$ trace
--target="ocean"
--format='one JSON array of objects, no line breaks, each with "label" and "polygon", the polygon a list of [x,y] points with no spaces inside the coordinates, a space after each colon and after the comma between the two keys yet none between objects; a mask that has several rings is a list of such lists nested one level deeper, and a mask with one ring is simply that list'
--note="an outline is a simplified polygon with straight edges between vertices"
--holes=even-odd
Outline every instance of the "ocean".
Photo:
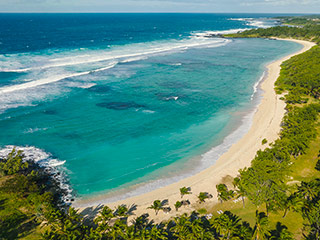
[{"label": "ocean", "polygon": [[9,152],[14,146],[25,151],[26,156],[59,173],[65,187],[76,197],[86,199],[105,193],[109,201],[139,194],[176,181],[213,165],[220,155],[224,152],[249,129],[254,111],[261,97],[258,85],[262,78],[267,63],[301,49],[300,45],[292,42],[261,39],[230,39],[208,36],[214,34],[237,31],[250,28],[275,26],[277,22],[267,18],[273,15],[243,14],[0,14],[0,156]]}]

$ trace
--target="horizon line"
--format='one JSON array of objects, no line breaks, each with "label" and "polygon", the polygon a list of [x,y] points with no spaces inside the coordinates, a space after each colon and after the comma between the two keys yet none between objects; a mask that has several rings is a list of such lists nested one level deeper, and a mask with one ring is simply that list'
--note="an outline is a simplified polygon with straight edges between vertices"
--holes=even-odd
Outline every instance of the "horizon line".
[{"label": "horizon line", "polygon": [[302,14],[309,15],[320,15],[320,13],[316,13],[302,12],[301,13],[293,12],[132,12],[126,11],[112,12],[42,12],[38,11],[32,12],[12,12],[8,11],[2,12],[0,10],[0,14],[125,14],[169,14],[167,13],[174,14],[291,14],[298,15]]}]

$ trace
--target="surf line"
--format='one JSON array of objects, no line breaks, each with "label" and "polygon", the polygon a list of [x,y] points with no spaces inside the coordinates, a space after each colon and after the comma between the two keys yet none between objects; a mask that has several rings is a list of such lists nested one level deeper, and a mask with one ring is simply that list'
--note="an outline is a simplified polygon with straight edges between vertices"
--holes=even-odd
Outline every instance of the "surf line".
[{"label": "surf line", "polygon": [[[147,50],[143,49],[144,52],[139,52],[127,54],[118,55],[114,56],[98,57],[89,59],[74,61],[64,62],[52,64],[49,64],[37,67],[33,67],[18,69],[1,69],[0,71],[5,72],[25,72],[35,70],[41,70],[49,68],[58,67],[71,66],[83,64],[88,63],[102,62],[103,61],[114,60],[122,62],[134,61],[130,59],[124,59],[127,58],[133,58],[139,60],[138,56],[139,57],[146,57],[149,55],[163,53],[171,51],[177,51],[195,47],[216,44],[213,46],[218,47],[227,43],[231,40],[223,39],[218,42],[216,38],[215,41],[195,42],[183,42],[178,45],[175,44],[171,47],[167,47],[155,46]],[[81,55],[76,58],[84,58]],[[54,59],[54,61],[58,61],[61,59]],[[198,37],[200,36],[195,36]],[[207,40],[209,39],[204,39]]]},{"label": "surf line", "polygon": [[0,88],[0,95],[16,91],[23,90],[30,88],[32,88],[43,85],[63,80],[64,79],[86,75],[97,72],[103,71],[112,68],[118,64],[118,62],[114,62],[109,65],[109,66],[89,71],[77,73],[66,75],[68,74],[63,75],[59,75],[51,78],[47,78],[33,81],[21,84],[5,87]]}]

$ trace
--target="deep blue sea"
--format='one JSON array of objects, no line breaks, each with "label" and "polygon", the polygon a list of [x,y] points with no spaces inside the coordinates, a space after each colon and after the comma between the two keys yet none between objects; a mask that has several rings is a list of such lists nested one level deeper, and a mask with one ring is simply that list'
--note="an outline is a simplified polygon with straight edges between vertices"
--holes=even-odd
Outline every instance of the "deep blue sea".
[{"label": "deep blue sea", "polygon": [[1,154],[8,152],[14,145],[24,150],[28,157],[33,157],[42,164],[54,167],[60,171],[78,197],[85,198],[100,194],[113,193],[117,190],[131,189],[127,196],[150,190],[177,180],[201,170],[213,164],[219,156],[249,129],[253,112],[259,101],[260,92],[258,86],[267,63],[300,49],[300,45],[292,42],[257,39],[237,39],[233,40],[207,36],[212,33],[233,32],[249,28],[274,26],[277,22],[265,18],[273,15],[233,14],[0,14],[0,142]]}]

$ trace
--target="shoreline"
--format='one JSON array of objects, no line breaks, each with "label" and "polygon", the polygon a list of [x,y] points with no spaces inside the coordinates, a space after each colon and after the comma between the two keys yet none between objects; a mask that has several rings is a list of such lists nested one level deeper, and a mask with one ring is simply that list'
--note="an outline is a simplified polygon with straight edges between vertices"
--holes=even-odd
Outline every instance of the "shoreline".
[{"label": "shoreline", "polygon": [[[106,205],[123,200],[144,194],[180,181],[197,174],[214,165],[221,155],[228,151],[232,145],[239,141],[250,129],[254,115],[262,97],[262,94],[259,86],[265,77],[267,69],[265,69],[259,79],[253,87],[255,92],[251,96],[251,100],[254,103],[250,103],[251,107],[245,110],[241,108],[239,111],[230,113],[232,115],[237,115],[238,120],[232,119],[233,124],[226,127],[227,134],[222,138],[221,142],[216,145],[211,146],[211,148],[204,152],[191,158],[191,159],[183,163],[177,162],[172,163],[169,167],[168,165],[159,171],[163,172],[159,174],[160,177],[140,183],[133,184],[130,182],[126,185],[122,185],[122,187],[113,191],[84,197],[76,199],[77,202],[80,202],[79,207],[83,208],[94,205],[102,204]],[[174,175],[172,172],[182,170]],[[165,175],[169,168],[170,174]]]},{"label": "shoreline", "polygon": [[[256,153],[260,149],[264,149],[268,144],[262,145],[261,140],[266,138],[269,143],[277,139],[283,117],[285,113],[285,102],[279,99],[281,96],[276,94],[274,90],[274,84],[278,77],[280,72],[280,66],[282,62],[309,49],[316,44],[307,41],[288,39],[276,39],[279,40],[287,40],[297,42],[304,46],[299,51],[274,61],[266,66],[266,76],[259,85],[261,90],[263,90],[262,97],[255,111],[251,125],[248,131],[224,153],[220,157],[212,166],[192,176],[183,179],[177,182],[140,195],[107,204],[110,208],[123,204],[131,205],[137,203],[137,209],[134,213],[138,216],[144,213],[149,213],[150,217],[155,220],[165,220],[177,214],[181,214],[193,210],[192,204],[197,202],[197,195],[201,192],[208,192],[214,196],[205,202],[212,203],[218,202],[216,195],[217,195],[215,186],[221,182],[222,178],[229,176],[235,177],[238,173],[239,169],[249,166]],[[174,203],[181,200],[179,189],[184,186],[191,187],[192,194],[187,196],[191,203],[191,206],[182,208],[177,213],[174,209]],[[153,201],[158,199],[161,200],[168,199],[171,212],[167,214],[160,212],[156,216],[153,210],[147,209]],[[88,207],[82,207],[80,205],[93,206],[99,201],[103,202],[103,195],[94,200],[80,200],[72,205],[81,211]]]}]

